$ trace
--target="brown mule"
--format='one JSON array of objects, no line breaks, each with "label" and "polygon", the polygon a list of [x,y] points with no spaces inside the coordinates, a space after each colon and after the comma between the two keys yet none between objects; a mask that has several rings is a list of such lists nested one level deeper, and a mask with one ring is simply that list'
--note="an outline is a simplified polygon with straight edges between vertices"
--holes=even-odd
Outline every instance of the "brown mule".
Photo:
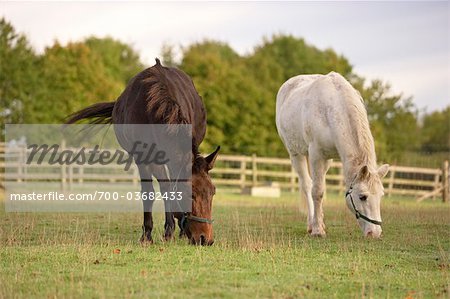
[{"label": "brown mule", "polygon": [[[132,78],[123,92],[115,102],[98,103],[72,114],[66,122],[68,124],[75,123],[83,119],[89,119],[92,124],[114,124],[116,136],[119,142],[125,150],[129,150],[128,138],[139,133],[131,126],[123,130],[117,128],[123,124],[191,124],[192,130],[192,151],[189,156],[189,173],[192,169],[192,177],[184,182],[174,182],[183,187],[188,187],[192,192],[192,211],[188,213],[170,211],[170,202],[164,200],[166,212],[164,237],[167,241],[172,238],[175,228],[175,218],[177,218],[180,229],[180,235],[186,235],[192,244],[211,245],[214,241],[212,223],[212,201],[215,190],[208,172],[212,169],[220,147],[207,157],[202,157],[199,153],[198,149],[205,136],[206,128],[206,112],[201,98],[198,94],[190,77],[182,71],[175,68],[163,67],[157,58],[156,65],[143,71]],[[144,165],[137,163],[140,172],[142,192],[154,192],[151,180],[153,175],[160,184],[161,191],[170,191],[170,183],[174,178],[168,178],[167,169],[161,165]],[[140,242],[152,242],[151,234],[153,229],[152,208],[153,201],[143,201],[144,211],[143,233]],[[173,173],[177,171],[168,171]]]}]

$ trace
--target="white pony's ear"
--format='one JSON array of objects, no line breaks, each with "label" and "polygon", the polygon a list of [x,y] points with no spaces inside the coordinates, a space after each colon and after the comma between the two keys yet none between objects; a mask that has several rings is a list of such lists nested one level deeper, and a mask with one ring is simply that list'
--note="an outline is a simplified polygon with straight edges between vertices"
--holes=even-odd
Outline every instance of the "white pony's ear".
[{"label": "white pony's ear", "polygon": [[359,171],[357,176],[358,180],[362,181],[366,179],[369,175],[369,170],[367,166],[368,165],[363,165],[365,166],[361,167]]},{"label": "white pony's ear", "polygon": [[389,170],[389,164],[385,164],[381,166],[377,171],[378,174],[380,178],[381,178],[385,177]]}]

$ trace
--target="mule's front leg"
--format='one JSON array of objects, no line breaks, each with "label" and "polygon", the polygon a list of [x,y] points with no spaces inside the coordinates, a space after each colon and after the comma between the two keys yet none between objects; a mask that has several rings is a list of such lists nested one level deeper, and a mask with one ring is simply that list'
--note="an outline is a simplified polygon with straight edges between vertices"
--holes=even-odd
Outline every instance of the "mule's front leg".
[{"label": "mule's front leg", "polygon": [[149,199],[148,195],[154,193],[154,189],[153,187],[151,178],[152,178],[151,172],[146,166],[142,165],[138,165],[141,181],[141,197],[143,202],[144,218],[142,229],[143,231],[140,240],[141,243],[145,244],[149,243],[153,243],[152,236],[151,237],[153,226],[152,211],[153,201]]},{"label": "mule's front leg", "polygon": [[175,222],[173,213],[174,209],[173,202],[175,201],[170,199],[171,195],[170,195],[177,183],[176,178],[170,178],[170,173],[176,173],[173,171],[169,173],[169,168],[164,167],[154,168],[154,173],[159,183],[160,190],[161,196],[164,200],[165,216],[164,233],[163,237],[165,241],[170,241],[173,237],[175,226]]},{"label": "mule's front leg", "polygon": [[175,230],[174,210],[173,200],[168,199],[167,196],[169,196],[171,188],[171,184],[174,184],[174,182],[170,182],[170,184],[166,182],[161,183],[160,181],[160,186],[161,192],[166,199],[164,200],[165,216],[164,233],[163,237],[165,241],[169,241],[173,239],[173,235]]},{"label": "mule's front leg", "polygon": [[325,228],[323,212],[322,206],[325,189],[325,175],[328,169],[329,164],[327,160],[323,159],[312,151],[310,151],[310,167],[311,175],[313,183],[312,190],[312,196],[314,208],[314,213],[312,223],[312,227],[311,236],[317,236],[322,237],[326,235]]},{"label": "mule's front leg", "polygon": [[148,243],[152,244],[153,243],[152,236],[151,237],[153,226],[152,213],[150,212],[144,212],[144,223],[142,227],[143,232],[141,237],[140,242],[143,244]]},{"label": "mule's front leg", "polygon": [[164,237],[165,241],[167,241],[172,240],[175,229],[175,225],[174,214],[175,213],[171,212],[170,203],[169,204],[169,208],[166,204],[169,201],[165,201],[165,206],[166,211],[165,216],[165,222],[164,229],[165,227]]},{"label": "mule's front leg", "polygon": [[142,191],[141,192],[143,196],[142,196],[144,212],[144,216],[143,227],[142,225],[143,232],[140,240],[142,244],[143,243],[148,243],[152,244],[153,242],[151,234],[152,234],[153,225],[152,212],[153,200],[150,200],[148,196],[146,195],[153,193],[154,191],[153,187],[151,183],[147,184],[145,184],[145,188],[143,183]]}]

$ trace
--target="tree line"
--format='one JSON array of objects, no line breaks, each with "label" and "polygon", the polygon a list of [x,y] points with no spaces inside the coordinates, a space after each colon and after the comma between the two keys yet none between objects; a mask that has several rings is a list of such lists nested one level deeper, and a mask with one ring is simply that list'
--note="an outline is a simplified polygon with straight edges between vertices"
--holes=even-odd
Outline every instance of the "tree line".
[{"label": "tree line", "polygon": [[[450,152],[450,106],[443,110],[427,114],[419,119],[419,112],[411,98],[392,92],[389,85],[380,80],[367,81],[353,71],[353,67],[346,57],[338,54],[332,49],[319,49],[299,38],[291,35],[276,35],[265,39],[248,55],[240,55],[226,43],[210,40],[199,41],[181,49],[182,55],[180,62],[174,59],[174,47],[166,45],[162,48],[162,59],[165,65],[178,67],[191,76],[198,91],[205,103],[208,115],[207,135],[201,150],[209,152],[217,145],[221,144],[223,153],[244,154],[255,154],[263,156],[287,156],[286,152],[278,136],[275,125],[275,100],[278,89],[288,78],[300,74],[326,73],[336,71],[346,77],[361,94],[366,105],[379,159],[385,161],[397,161],[406,152]],[[136,51],[129,45],[109,37],[103,38],[92,37],[62,45],[56,41],[41,54],[36,53],[25,35],[17,32],[11,24],[3,18],[0,22],[0,118],[2,123],[61,123],[67,115],[94,103],[114,100],[118,97],[130,78],[146,67]]]}]

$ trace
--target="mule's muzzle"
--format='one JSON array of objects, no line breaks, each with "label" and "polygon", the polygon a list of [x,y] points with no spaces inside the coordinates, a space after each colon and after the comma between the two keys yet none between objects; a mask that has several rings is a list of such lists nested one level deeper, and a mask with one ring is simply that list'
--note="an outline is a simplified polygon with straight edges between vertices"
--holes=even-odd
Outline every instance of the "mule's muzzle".
[{"label": "mule's muzzle", "polygon": [[214,221],[212,219],[195,216],[185,213],[180,221],[181,225],[180,225],[183,231],[189,239],[190,244],[195,245],[209,246],[213,245],[214,241],[212,231],[212,225]]},{"label": "mule's muzzle", "polygon": [[201,234],[198,238],[192,237],[190,238],[190,242],[192,245],[196,245],[209,246],[213,245],[214,242],[213,238],[212,240],[207,239],[205,236],[206,235]]}]

